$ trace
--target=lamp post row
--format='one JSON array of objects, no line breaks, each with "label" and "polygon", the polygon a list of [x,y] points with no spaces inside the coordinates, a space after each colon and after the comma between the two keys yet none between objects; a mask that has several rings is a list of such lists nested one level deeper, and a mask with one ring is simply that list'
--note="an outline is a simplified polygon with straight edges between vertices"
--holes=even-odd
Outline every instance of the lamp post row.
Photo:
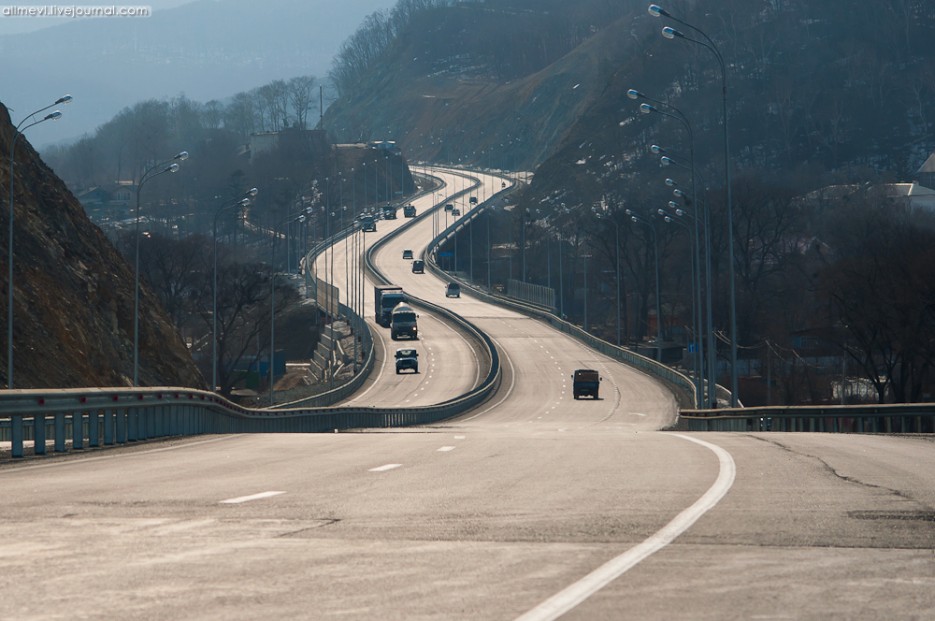
[{"label": "lamp post row", "polygon": [[151,179],[164,174],[177,172],[180,167],[178,162],[188,159],[189,155],[187,151],[181,151],[171,158],[158,163],[147,169],[141,176],[136,189],[135,234],[134,303],[134,331],[133,354],[133,387],[139,386],[139,308],[140,286],[140,198],[143,185]]},{"label": "lamp post row", "polygon": [[699,38],[692,37],[677,29],[670,26],[663,27],[662,36],[668,39],[681,39],[706,48],[714,55],[720,69],[721,85],[721,97],[723,124],[723,141],[725,176],[727,231],[727,240],[729,255],[729,287],[731,394],[731,406],[736,407],[738,402],[737,333],[736,302],[736,284],[734,246],[734,225],[732,199],[730,151],[729,144],[729,121],[727,101],[728,91],[727,73],[723,57],[714,41],[703,31],[695,26],[676,17],[657,4],[649,4],[648,13],[654,17],[665,18],[683,26],[696,34]]},{"label": "lamp post row", "polygon": [[[700,407],[717,401],[712,392],[716,383],[715,362],[712,320],[710,253],[706,254],[708,268],[706,274],[707,311],[705,323],[705,308],[701,300],[702,283],[701,278],[700,237],[701,213],[692,218],[692,227],[685,227],[692,233],[693,263],[692,278],[694,293],[694,314],[696,346],[695,356],[696,378],[696,400]],[[687,197],[680,189],[674,188],[673,193],[699,209],[700,204],[697,200],[697,186],[694,159],[694,144],[693,129],[686,115],[677,108],[665,102],[651,97],[635,89],[628,89],[627,96],[634,100],[644,99],[657,104],[641,103],[638,108],[643,115],[655,113],[679,121],[686,130],[689,140],[689,165],[684,165],[671,157],[663,147],[653,144],[650,149],[653,154],[661,155],[660,162],[662,166],[678,166],[689,171],[692,185],[691,198]],[[710,238],[706,208],[704,214],[705,230],[705,240]],[[666,184],[671,187],[676,185],[672,179],[666,179]],[[709,397],[705,400],[704,385],[708,387]],[[707,348],[707,372],[704,352]],[[659,214],[666,217],[664,210],[660,209]],[[706,374],[708,378],[707,385],[705,381]],[[708,343],[704,344],[706,335]],[[667,222],[675,221],[667,218]],[[675,204],[670,201],[670,207]]]}]

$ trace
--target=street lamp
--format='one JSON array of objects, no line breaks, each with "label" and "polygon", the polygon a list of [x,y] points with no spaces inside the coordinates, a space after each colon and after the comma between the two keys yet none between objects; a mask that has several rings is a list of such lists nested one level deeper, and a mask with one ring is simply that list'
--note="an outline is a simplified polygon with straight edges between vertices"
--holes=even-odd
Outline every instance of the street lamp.
[{"label": "street lamp", "polygon": [[217,375],[218,363],[217,346],[218,342],[217,331],[217,274],[218,270],[217,251],[217,231],[218,219],[221,213],[229,209],[236,207],[244,208],[249,205],[258,192],[257,188],[252,188],[247,191],[243,197],[235,202],[223,205],[216,210],[213,223],[213,283],[212,287],[213,295],[212,320],[212,380],[211,391],[217,390]]},{"label": "street lamp", "polygon": [[24,126],[24,124],[38,114],[60,104],[69,104],[73,99],[71,95],[65,95],[49,105],[39,109],[26,116],[15,128],[10,150],[9,177],[9,219],[8,242],[8,298],[7,321],[7,388],[11,390],[14,386],[13,346],[14,304],[14,249],[14,170],[15,150],[17,139],[28,129],[42,122],[60,119],[62,115],[61,111],[56,110]]},{"label": "street lamp", "polygon": [[188,151],[181,151],[170,159],[161,162],[146,170],[142,175],[136,189],[135,242],[134,299],[134,308],[133,387],[138,386],[139,354],[139,316],[140,272],[140,197],[142,186],[150,179],[166,173],[174,173],[178,171],[180,166],[177,162],[186,160],[189,156]]},{"label": "street lamp", "polygon": [[334,274],[335,266],[335,238],[337,234],[336,228],[334,222],[339,211],[333,210],[330,214],[333,232],[329,237],[331,259],[330,263],[329,282],[330,286],[329,290],[330,294],[329,299],[329,310],[331,317],[330,325],[331,345],[329,360],[332,365],[330,377],[330,388],[334,388],[334,375],[335,367],[333,366],[335,349],[334,330],[334,323],[340,311],[340,291],[335,284],[335,278]]},{"label": "street lamp", "polygon": [[[279,235],[278,230],[284,223],[287,227],[294,221],[303,222],[307,218],[304,211],[298,214],[292,214],[283,219],[277,227],[271,229],[271,233],[270,288],[270,339],[269,372],[269,404],[271,408],[274,404],[274,373],[275,351],[275,281],[277,275],[275,265],[275,250],[277,238]],[[288,251],[288,232],[286,236],[287,252],[286,273],[289,274]]]},{"label": "street lamp", "polygon": [[[701,295],[701,267],[697,239],[692,233],[695,228],[682,221],[681,216],[686,215],[682,209],[674,209],[679,218],[674,218],[664,209],[660,208],[656,212],[663,217],[664,222],[677,224],[689,232],[692,250],[691,256],[692,278],[692,317],[695,346],[694,356],[695,376],[696,407],[703,407],[705,400],[704,346],[703,327],[703,311]],[[673,202],[669,201],[669,208],[673,209]],[[695,216],[690,216],[693,220]]]},{"label": "street lamp", "polygon": [[621,344],[621,297],[620,274],[620,248],[619,225],[617,221],[613,218],[609,206],[602,198],[601,205],[602,214],[613,224],[615,231],[615,269],[616,291],[616,344],[619,348]]},{"label": "street lamp", "polygon": [[724,60],[718,48],[710,37],[697,27],[675,17],[656,4],[651,4],[647,10],[653,17],[664,17],[688,28],[699,35],[700,39],[693,38],[674,28],[667,26],[663,28],[662,35],[668,39],[678,38],[697,44],[711,51],[715,57],[720,68],[722,88],[723,142],[725,165],[726,202],[728,225],[729,270],[731,340],[730,344],[731,368],[731,407],[738,407],[738,392],[737,345],[735,267],[733,234],[734,224],[732,205],[732,196],[729,141],[728,92],[727,75]]},{"label": "street lamp", "polygon": [[642,224],[651,231],[654,250],[655,300],[655,304],[657,331],[656,337],[657,347],[657,360],[661,363],[662,357],[662,341],[663,343],[662,328],[661,297],[658,243],[655,227],[652,222],[636,214],[628,209],[625,212],[630,218],[632,222]]}]

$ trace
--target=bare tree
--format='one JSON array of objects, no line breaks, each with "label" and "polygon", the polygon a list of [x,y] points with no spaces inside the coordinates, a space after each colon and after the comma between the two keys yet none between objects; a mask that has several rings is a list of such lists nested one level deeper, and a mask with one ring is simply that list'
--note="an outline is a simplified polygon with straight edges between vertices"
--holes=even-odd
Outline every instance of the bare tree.
[{"label": "bare tree", "polygon": [[258,129],[258,111],[256,99],[252,93],[241,92],[233,96],[231,103],[224,109],[224,124],[226,128],[237,133],[243,140]]},{"label": "bare tree", "polygon": [[300,76],[290,79],[287,85],[288,98],[292,111],[295,116],[295,126],[301,129],[307,129],[307,119],[309,111],[314,108],[316,102],[314,89],[317,79],[313,76]]},{"label": "bare tree", "polygon": [[822,289],[832,312],[831,325],[842,328],[844,336],[837,338],[838,344],[876,388],[880,403],[891,397],[896,402],[914,401],[920,397],[925,386],[930,385],[935,359],[935,286],[935,232],[915,226],[892,205],[883,203],[877,205],[850,207],[847,217],[852,223],[849,230],[865,233],[850,237],[849,244],[841,244],[840,257],[821,274]]}]

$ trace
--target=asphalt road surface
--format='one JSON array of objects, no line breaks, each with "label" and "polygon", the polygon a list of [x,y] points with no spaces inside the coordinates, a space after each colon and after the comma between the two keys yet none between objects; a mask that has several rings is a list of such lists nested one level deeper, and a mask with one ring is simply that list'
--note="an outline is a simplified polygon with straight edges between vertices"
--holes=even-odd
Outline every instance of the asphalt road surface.
[{"label": "asphalt road surface", "polygon": [[[675,418],[675,401],[651,379],[588,350],[536,321],[484,305],[468,295],[444,302],[488,331],[505,354],[502,390],[479,409],[456,420],[418,428],[334,434],[246,435],[196,437],[2,465],[0,469],[0,576],[3,580],[2,619],[516,619],[930,619],[935,609],[935,449],[932,438],[920,436],[753,433],[679,433],[663,431]],[[572,400],[569,375],[578,365],[598,368],[603,378],[600,400]],[[426,319],[426,343],[456,350],[459,336]],[[393,400],[436,398],[405,390]],[[383,265],[404,265],[389,246]],[[441,293],[426,273],[424,294]],[[367,398],[393,391],[381,384]]]}]

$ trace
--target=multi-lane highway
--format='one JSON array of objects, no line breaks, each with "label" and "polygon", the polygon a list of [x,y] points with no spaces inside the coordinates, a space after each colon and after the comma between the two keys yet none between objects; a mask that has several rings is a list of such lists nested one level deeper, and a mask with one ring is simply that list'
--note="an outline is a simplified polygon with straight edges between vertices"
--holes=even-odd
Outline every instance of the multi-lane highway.
[{"label": "multi-lane highway", "polygon": [[[352,433],[199,437],[0,468],[0,574],[4,582],[0,619],[254,619],[262,617],[372,619],[924,619],[935,609],[935,448],[928,437],[775,433],[691,434],[661,431],[676,417],[674,400],[655,381],[589,350],[538,322],[485,304],[465,293],[460,299],[444,299],[442,282],[430,274],[412,275],[400,249],[422,250],[434,227],[427,217],[387,244],[374,260],[380,269],[415,295],[457,311],[491,335],[503,355],[504,375],[500,391],[482,407],[461,418],[426,427]],[[417,376],[398,376],[385,368],[355,398],[359,404],[427,403],[462,392],[478,377],[469,342],[420,310],[425,370]],[[571,399],[569,375],[580,366],[599,368],[604,379],[598,401]],[[440,172],[449,189],[464,184]]]}]

